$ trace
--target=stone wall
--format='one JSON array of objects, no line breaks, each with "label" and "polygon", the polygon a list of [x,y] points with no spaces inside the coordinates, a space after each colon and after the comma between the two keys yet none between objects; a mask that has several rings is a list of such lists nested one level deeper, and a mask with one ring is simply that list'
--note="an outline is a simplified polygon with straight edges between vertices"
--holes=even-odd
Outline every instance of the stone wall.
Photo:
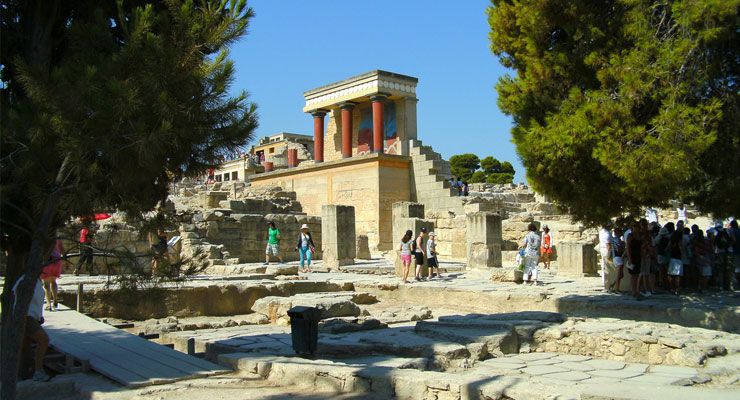
[{"label": "stone wall", "polygon": [[356,208],[356,234],[367,234],[371,249],[390,250],[393,242],[391,206],[393,202],[409,200],[409,182],[408,175],[409,161],[406,157],[373,154],[306,166],[302,165],[296,168],[257,175],[252,180],[252,188],[264,185],[274,185],[290,191],[294,191],[304,210],[309,215],[321,215],[321,206],[326,205],[350,205]]},{"label": "stone wall", "polygon": [[[267,241],[268,222],[273,221],[281,234],[280,252],[286,262],[300,259],[298,253],[294,251],[300,226],[308,223],[317,250],[321,250],[321,218],[312,216],[288,214],[252,214],[238,210],[209,210],[202,213],[196,213],[182,216],[183,223],[180,228],[182,237],[183,255],[192,255],[196,248],[200,247],[208,253],[211,264],[215,265],[232,264],[263,261],[265,256],[265,249]],[[319,251],[315,257],[320,260],[321,255]]]}]

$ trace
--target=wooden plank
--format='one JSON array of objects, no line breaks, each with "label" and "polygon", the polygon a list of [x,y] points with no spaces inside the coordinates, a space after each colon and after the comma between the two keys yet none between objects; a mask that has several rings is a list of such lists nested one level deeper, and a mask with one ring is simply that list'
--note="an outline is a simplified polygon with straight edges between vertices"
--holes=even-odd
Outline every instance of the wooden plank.
[{"label": "wooden plank", "polygon": [[[105,332],[98,330],[93,334],[86,334],[80,335],[70,331],[64,332],[59,335],[62,340],[73,341],[90,353],[97,355],[100,358],[105,357],[107,361],[113,364],[118,365],[122,368],[131,370],[131,366],[136,366],[136,372],[141,375],[155,381],[168,381],[170,382],[191,376],[165,363],[160,362],[155,358],[162,350],[150,353],[143,357],[130,349],[121,346],[117,343],[109,340],[115,340],[118,335],[110,336],[106,336]],[[148,341],[132,336],[141,341],[137,344],[149,343]],[[123,335],[131,335],[122,331]]]},{"label": "wooden plank", "polygon": [[221,366],[176,351],[141,338],[135,335],[117,329],[64,307],[60,307],[59,311],[45,313],[46,322],[44,327],[51,339],[51,345],[60,351],[89,361],[92,368],[115,381],[130,387],[137,387],[170,382],[231,371]]}]

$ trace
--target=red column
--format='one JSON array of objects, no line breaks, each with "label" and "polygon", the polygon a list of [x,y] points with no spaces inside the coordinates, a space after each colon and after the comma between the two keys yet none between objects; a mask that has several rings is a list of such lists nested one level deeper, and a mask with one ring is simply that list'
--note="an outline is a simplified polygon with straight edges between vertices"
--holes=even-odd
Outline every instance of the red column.
[{"label": "red column", "polygon": [[375,96],[371,98],[372,102],[373,122],[373,153],[384,153],[384,106],[385,96]]},{"label": "red column", "polygon": [[293,151],[292,149],[288,149],[287,152],[288,163],[288,167],[293,167],[294,163],[293,158]]},{"label": "red column", "polygon": [[265,162],[264,169],[265,167],[265,172],[268,172],[273,171],[273,162]]},{"label": "red column", "polygon": [[340,106],[341,110],[342,126],[342,154],[343,158],[348,158],[352,156],[352,111],[354,107],[354,103],[345,103]]},{"label": "red column", "polygon": [[314,118],[314,162],[323,162],[324,158],[324,117],[327,113],[324,111],[318,111],[311,113]]},{"label": "red column", "polygon": [[293,167],[297,167],[298,165],[298,149],[293,149],[291,150],[290,150],[292,155]]}]

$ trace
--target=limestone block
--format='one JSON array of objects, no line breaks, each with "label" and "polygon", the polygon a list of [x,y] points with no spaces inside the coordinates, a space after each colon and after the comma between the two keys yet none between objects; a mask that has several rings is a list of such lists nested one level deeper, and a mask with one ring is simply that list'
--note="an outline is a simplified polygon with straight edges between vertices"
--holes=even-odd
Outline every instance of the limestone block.
[{"label": "limestone block", "polygon": [[356,246],[356,258],[368,260],[371,259],[368,237],[367,235],[357,235]]},{"label": "limestone block", "polygon": [[523,280],[523,272],[516,268],[500,267],[502,268],[491,268],[492,273],[491,280],[495,282],[512,282],[521,283]]},{"label": "limestone block", "polygon": [[502,234],[501,221],[501,217],[496,214],[488,212],[480,212],[467,215],[467,238],[466,242],[467,250],[467,268],[474,268],[497,267],[502,267],[501,248]]},{"label": "limestone block", "polygon": [[[608,260],[606,266],[606,284],[608,285],[615,281],[617,274],[617,268],[613,260]],[[624,292],[630,292],[630,278],[629,273],[625,266],[623,270],[624,275],[620,282],[620,286],[617,290]]]},{"label": "limestone block", "polygon": [[593,244],[582,242],[561,242],[559,246],[559,256],[558,275],[572,277],[598,276],[596,256],[596,252]]},{"label": "limestone block", "polygon": [[393,210],[393,215],[403,218],[417,218],[424,219],[424,205],[420,203],[406,202],[397,202],[393,204],[392,212]]},{"label": "limestone block", "polygon": [[338,269],[339,266],[354,264],[354,259],[356,255],[355,209],[353,206],[333,205],[324,205],[322,208],[322,248],[324,265],[331,269]]},{"label": "limestone block", "polygon": [[298,275],[298,265],[277,264],[279,265],[270,265],[266,267],[265,273],[275,275],[275,276],[282,275]]},{"label": "limestone block", "polygon": [[202,194],[201,201],[203,208],[210,209],[218,208],[221,201],[227,200],[229,192],[227,191],[213,190]]},{"label": "limestone block", "polygon": [[234,210],[243,210],[244,208],[244,202],[239,200],[224,200],[219,202],[219,204],[220,208]]}]

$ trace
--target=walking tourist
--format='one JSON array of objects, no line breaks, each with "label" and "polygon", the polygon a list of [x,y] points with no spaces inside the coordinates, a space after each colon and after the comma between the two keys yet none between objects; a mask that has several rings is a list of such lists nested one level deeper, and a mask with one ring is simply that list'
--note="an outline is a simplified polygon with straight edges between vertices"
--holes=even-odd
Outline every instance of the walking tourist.
[{"label": "walking tourist", "polygon": [[276,226],[272,221],[268,223],[268,243],[265,250],[266,258],[264,265],[269,265],[271,253],[279,259],[280,264],[285,264],[281,256],[279,251],[280,237],[280,233]]},{"label": "walking tourist", "polygon": [[613,260],[617,269],[617,274],[616,278],[609,286],[609,290],[613,291],[617,293],[620,291],[620,286],[621,280],[624,276],[624,263],[623,258],[626,246],[622,236],[622,229],[618,227],[614,229],[614,234],[612,238],[612,244]]},{"label": "walking tourist", "polygon": [[469,194],[469,187],[467,182],[465,180],[463,183],[463,192],[464,196],[468,196]]},{"label": "walking tourist", "polygon": [[50,311],[58,309],[58,286],[56,281],[61,275],[63,264],[62,256],[65,252],[61,239],[56,239],[54,248],[51,253],[49,261],[55,261],[50,264],[43,267],[41,274],[41,278],[43,282],[46,299],[46,310]]},{"label": "walking tourist", "polygon": [[603,226],[599,232],[599,247],[601,258],[601,268],[602,284],[605,289],[606,287],[606,272],[608,259],[611,258],[612,238],[610,230]]},{"label": "walking tourist", "polygon": [[[302,272],[311,272],[310,267],[312,255],[315,253],[315,246],[311,236],[310,229],[307,224],[303,224],[300,228],[298,239],[295,250],[299,252],[300,258],[300,268]],[[304,261],[305,263],[305,269],[304,266]]]},{"label": "walking tourist", "polygon": [[401,260],[403,265],[403,283],[407,283],[407,279],[409,272],[411,261],[412,253],[411,249],[413,232],[411,230],[407,230],[401,241],[399,248]]},{"label": "walking tourist", "polygon": [[735,243],[735,239],[730,230],[724,227],[722,221],[718,220],[715,225],[715,234],[713,242],[715,250],[715,267],[717,282],[720,290],[731,290],[732,286],[732,280],[734,269],[733,247]]},{"label": "walking tourist", "polygon": [[93,249],[92,245],[96,231],[94,223],[90,223],[86,220],[85,224],[90,224],[83,227],[80,232],[80,238],[79,242],[80,246],[80,257],[73,272],[75,276],[79,274],[82,265],[84,262],[90,276],[98,275],[93,270],[94,259],[93,258]]},{"label": "walking tourist", "polygon": [[[46,382],[51,379],[46,373],[43,368],[43,359],[49,344],[49,338],[47,334],[41,326],[44,322],[43,313],[44,292],[42,280],[39,278],[36,283],[27,314],[25,326],[25,330],[23,334],[22,349],[21,354],[25,354],[32,343],[36,344],[34,359],[34,367],[33,380]],[[17,301],[17,290],[18,286],[23,280],[26,275],[22,275],[16,282],[12,290],[15,298]]]},{"label": "walking tourist", "polygon": [[670,238],[670,258],[668,270],[669,287],[672,292],[677,295],[679,294],[680,286],[680,278],[683,274],[683,263],[682,261],[684,253],[683,242],[683,231],[677,229]]},{"label": "walking tourist", "polygon": [[441,278],[437,256],[435,238],[436,240],[436,236],[434,232],[430,232],[426,247],[427,251],[427,263],[429,275],[430,280],[433,276],[433,268],[436,268],[436,276],[438,279]]},{"label": "walking tourist", "polygon": [[456,186],[457,192],[458,190],[458,195],[459,197],[462,196],[463,190],[463,185],[461,179],[460,181],[460,177],[457,177]]},{"label": "walking tourist", "polygon": [[538,285],[538,274],[537,267],[539,259],[540,241],[540,237],[536,234],[537,228],[533,222],[528,225],[528,232],[522,243],[522,248],[525,250],[524,263],[525,268],[523,274],[523,280],[527,283],[533,283],[534,285]]},{"label": "walking tourist", "polygon": [[552,240],[549,228],[546,224],[543,228],[542,238],[541,241],[542,243],[540,251],[541,251],[542,259],[544,265],[544,269],[550,270],[550,266],[552,250]]},{"label": "walking tourist", "polygon": [[414,242],[414,254],[416,267],[415,276],[415,281],[420,281],[423,279],[422,275],[422,271],[424,263],[425,252],[424,247],[424,237],[427,231],[426,227],[422,227],[419,234],[416,238]]}]

